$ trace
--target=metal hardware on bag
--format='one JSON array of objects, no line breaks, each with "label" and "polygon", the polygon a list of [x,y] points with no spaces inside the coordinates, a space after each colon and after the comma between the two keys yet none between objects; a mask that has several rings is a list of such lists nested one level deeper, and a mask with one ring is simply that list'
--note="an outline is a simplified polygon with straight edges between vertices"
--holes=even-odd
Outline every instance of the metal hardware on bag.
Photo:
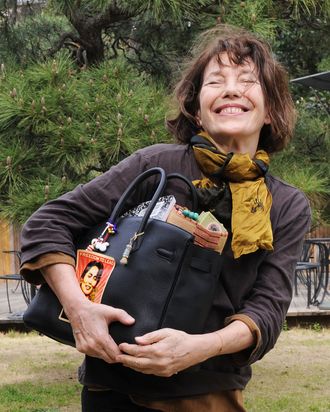
[{"label": "metal hardware on bag", "polygon": [[127,265],[129,257],[133,247],[133,244],[138,237],[143,235],[145,233],[143,232],[139,233],[135,233],[133,237],[131,238],[129,242],[126,246],[121,259],[120,262],[123,265]]}]

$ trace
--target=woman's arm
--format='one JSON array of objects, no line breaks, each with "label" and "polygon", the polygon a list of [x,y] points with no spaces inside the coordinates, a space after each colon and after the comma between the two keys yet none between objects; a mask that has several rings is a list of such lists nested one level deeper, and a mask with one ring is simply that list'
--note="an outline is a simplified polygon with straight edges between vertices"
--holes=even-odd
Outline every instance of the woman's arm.
[{"label": "woman's arm", "polygon": [[258,266],[257,277],[252,288],[248,293],[235,314],[227,318],[225,324],[239,319],[243,316],[247,318],[257,326],[260,334],[257,345],[247,350],[239,352],[233,355],[236,365],[244,367],[260,359],[273,348],[280,334],[292,298],[295,267],[301,253],[304,237],[310,227],[310,210],[308,202],[304,194],[291,186],[284,184],[276,186],[272,193],[274,206],[272,223],[274,240],[273,245],[275,250],[267,253]]},{"label": "woman's arm", "polygon": [[244,323],[238,320],[233,322],[224,328],[215,332],[205,334],[191,335],[181,331],[166,328],[158,330],[136,338],[137,344],[131,344],[123,343],[119,345],[119,349],[126,353],[117,355],[116,360],[124,365],[142,373],[168,377],[178,372],[215,356],[239,352],[252,346],[255,342],[255,338],[248,326]]},{"label": "woman's arm", "polygon": [[[291,188],[287,190],[291,195],[281,200],[282,208],[277,211],[277,221],[274,227],[274,251],[267,254],[263,261],[258,267],[258,272],[256,281],[236,314],[226,319],[227,326],[218,331],[202,335],[188,335],[183,332],[167,329],[154,332],[136,340],[139,345],[122,344],[118,347],[129,355],[118,355],[117,360],[144,373],[153,373],[168,376],[184,368],[218,355],[231,354],[238,366],[244,366],[252,363],[259,359],[273,347],[280,333],[283,322],[292,297],[292,288],[295,265],[300,253],[304,236],[309,227],[310,219],[310,213],[309,206],[304,196],[294,189],[294,195]],[[244,271],[241,278],[244,279]]]},{"label": "woman's arm", "polygon": [[126,325],[131,325],[135,320],[125,311],[101,304],[96,304],[88,300],[82,292],[78,283],[73,266],[66,264],[59,263],[45,267],[42,271],[44,278],[59,299],[63,307],[65,313],[70,321],[76,343],[77,350],[87,355],[100,358],[109,363],[115,363],[117,354],[120,354],[120,350],[109,334],[108,326],[111,322],[118,321]]},{"label": "woman's arm", "polygon": [[[72,191],[67,193],[55,200],[50,201],[37,210],[28,220],[23,227],[21,234],[21,266],[33,262],[41,256],[50,253],[61,253],[75,259],[75,244],[81,235],[86,232],[92,227],[105,220],[110,216],[112,209],[125,189],[134,177],[148,168],[147,163],[140,153],[136,152],[102,175],[83,185],[79,185]],[[38,284],[44,281],[39,270],[29,271],[26,265],[23,276],[30,282]]]}]

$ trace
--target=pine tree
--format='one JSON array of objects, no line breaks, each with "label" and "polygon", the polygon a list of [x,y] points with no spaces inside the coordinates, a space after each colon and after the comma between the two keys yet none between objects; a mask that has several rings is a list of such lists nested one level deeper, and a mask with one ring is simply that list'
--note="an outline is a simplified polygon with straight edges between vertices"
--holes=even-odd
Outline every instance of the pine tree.
[{"label": "pine tree", "polygon": [[[20,222],[44,202],[101,173],[138,148],[154,143],[171,140],[164,128],[168,89],[181,69],[182,58],[188,55],[197,33],[221,23],[234,24],[251,30],[265,37],[272,45],[278,58],[285,64],[292,76],[311,74],[314,70],[329,70],[329,28],[330,2],[318,0],[248,0],[195,1],[161,0],[150,1],[138,0],[79,0],[49,0],[43,11],[24,18],[8,19],[8,2],[0,2],[0,41],[3,46],[0,51],[0,198],[1,215]],[[329,198],[328,162],[329,154],[329,94],[315,94],[296,86],[293,90],[300,116],[295,138],[287,151],[273,158],[273,171],[303,189],[314,202],[316,211],[325,208],[320,199]],[[62,52],[61,48],[69,49],[71,55]],[[152,80],[157,79],[157,88]]]},{"label": "pine tree", "polygon": [[0,155],[0,177],[1,215],[9,219],[22,222],[38,207],[44,202],[61,194],[107,170],[110,166],[141,147],[170,139],[164,128],[165,94],[162,87],[154,85],[146,75],[142,76],[120,58],[102,63],[96,68],[81,71],[76,69],[68,55],[63,54],[54,59],[42,64],[34,65],[23,71],[14,71],[7,73],[3,66],[0,81],[0,142],[2,149]]}]

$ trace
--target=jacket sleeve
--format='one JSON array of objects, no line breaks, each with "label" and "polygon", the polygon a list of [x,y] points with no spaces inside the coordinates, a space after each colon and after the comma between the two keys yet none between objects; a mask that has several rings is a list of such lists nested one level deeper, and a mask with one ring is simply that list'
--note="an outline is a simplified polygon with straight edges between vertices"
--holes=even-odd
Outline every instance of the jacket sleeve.
[{"label": "jacket sleeve", "polygon": [[[77,186],[73,191],[67,193],[55,200],[50,201],[37,210],[28,220],[22,228],[21,237],[21,266],[26,268],[26,263],[35,261],[41,255],[56,252],[75,258],[75,239],[82,233],[96,224],[106,220],[110,215],[113,207],[130,182],[140,173],[148,168],[147,162],[140,152],[136,152],[105,173],[86,184]],[[30,272],[27,280],[33,283],[43,283],[43,277],[37,268],[34,273]]]},{"label": "jacket sleeve", "polygon": [[281,210],[277,217],[277,221],[273,222],[275,227],[273,232],[274,240],[272,252],[267,252],[259,267],[255,284],[242,305],[238,313],[226,319],[226,325],[244,315],[253,321],[260,330],[260,337],[257,341],[257,346],[233,355],[235,362],[241,366],[249,365],[262,358],[275,344],[279,336],[292,298],[295,267],[301,253],[304,237],[310,226],[310,209],[306,197],[296,189],[295,195],[289,199],[283,199]]}]

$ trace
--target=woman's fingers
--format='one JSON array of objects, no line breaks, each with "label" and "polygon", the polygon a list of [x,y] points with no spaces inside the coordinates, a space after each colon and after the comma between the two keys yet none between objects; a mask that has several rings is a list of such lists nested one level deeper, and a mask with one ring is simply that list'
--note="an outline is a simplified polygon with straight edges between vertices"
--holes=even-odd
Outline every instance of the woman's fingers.
[{"label": "woman's fingers", "polygon": [[136,342],[140,345],[147,345],[158,342],[163,339],[167,337],[171,333],[172,329],[164,328],[165,329],[160,329],[146,334],[142,336],[139,336],[135,338]]},{"label": "woman's fingers", "polygon": [[119,345],[119,349],[124,352],[116,357],[116,360],[126,366],[143,373],[149,374],[151,373],[160,376],[169,377],[186,368],[192,365],[193,361],[189,353],[195,339],[194,337],[183,332],[171,329],[162,329],[145,335],[136,339],[138,344],[131,344],[123,343]]},{"label": "woman's fingers", "polygon": [[109,322],[110,323],[114,321],[117,321],[126,325],[130,325],[134,323],[135,319],[125,311],[121,309],[116,308],[109,306],[103,305],[101,305],[106,307],[104,308],[108,308],[111,310],[108,310]]},{"label": "woman's fingers", "polygon": [[115,363],[115,358],[119,351],[118,350],[111,340],[108,346],[104,345],[102,341],[100,341],[92,335],[88,337],[88,331],[82,335],[78,337],[75,334],[76,344],[76,349],[80,352],[86,355],[99,358],[109,363]]},{"label": "woman's fingers", "polygon": [[86,304],[81,306],[72,317],[71,322],[76,343],[77,350],[87,355],[100,358],[109,363],[114,363],[117,355],[121,353],[117,345],[109,334],[109,324],[116,321],[129,325],[134,323],[134,319],[125,311],[101,304],[95,304],[91,302],[86,302]]}]

